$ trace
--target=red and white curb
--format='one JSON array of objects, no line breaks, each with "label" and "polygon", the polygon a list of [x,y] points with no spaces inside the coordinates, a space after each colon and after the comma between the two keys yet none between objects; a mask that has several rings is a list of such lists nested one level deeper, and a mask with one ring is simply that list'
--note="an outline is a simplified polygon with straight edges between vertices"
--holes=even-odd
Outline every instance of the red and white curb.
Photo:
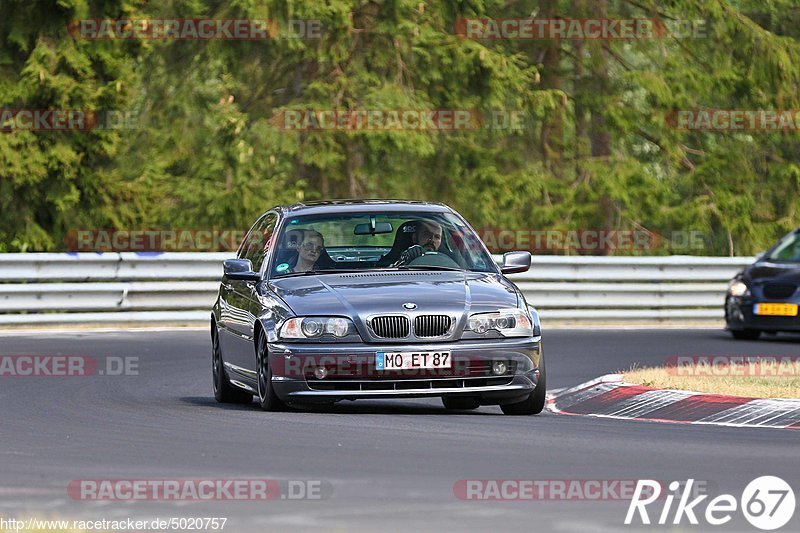
[{"label": "red and white curb", "polygon": [[649,420],[653,421],[743,427],[762,427],[792,429],[800,429],[800,399],[757,399],[687,391],[655,389],[650,387],[625,383],[622,374],[610,374],[568,389],[553,391],[548,394],[547,407],[553,413],[623,419]]}]

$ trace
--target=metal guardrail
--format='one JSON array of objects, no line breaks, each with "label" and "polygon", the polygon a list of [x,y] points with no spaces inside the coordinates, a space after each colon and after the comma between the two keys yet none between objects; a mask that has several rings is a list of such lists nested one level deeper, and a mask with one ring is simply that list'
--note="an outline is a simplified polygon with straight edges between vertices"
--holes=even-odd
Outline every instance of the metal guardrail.
[{"label": "metal guardrail", "polygon": [[[180,323],[203,324],[207,322],[222,272],[221,262],[233,255],[228,253],[164,253],[160,254],[108,253],[44,254],[0,254],[0,325],[136,323]],[[739,270],[755,259],[746,257],[730,258],[678,256],[646,257],[534,256],[531,271],[509,277],[525,292],[527,300],[540,310],[543,321],[650,322],[721,320],[723,299],[727,281]]]}]

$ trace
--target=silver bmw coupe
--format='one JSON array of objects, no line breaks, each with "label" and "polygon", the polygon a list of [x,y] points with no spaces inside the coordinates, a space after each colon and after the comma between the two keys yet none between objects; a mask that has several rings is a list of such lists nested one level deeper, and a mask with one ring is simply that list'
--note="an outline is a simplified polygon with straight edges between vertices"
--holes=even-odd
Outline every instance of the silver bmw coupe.
[{"label": "silver bmw coupe", "polygon": [[460,215],[446,205],[421,202],[377,200],[341,200],[274,207],[262,215],[250,230],[235,259],[225,260],[223,277],[211,317],[214,396],[221,402],[251,403],[254,395],[263,410],[279,410],[291,405],[375,398],[440,397],[446,409],[474,409],[482,405],[499,405],[506,415],[527,415],[541,413],[545,403],[545,369],[538,313],[505,275],[529,270],[532,256],[527,252],[506,252],[499,267],[472,228]]}]

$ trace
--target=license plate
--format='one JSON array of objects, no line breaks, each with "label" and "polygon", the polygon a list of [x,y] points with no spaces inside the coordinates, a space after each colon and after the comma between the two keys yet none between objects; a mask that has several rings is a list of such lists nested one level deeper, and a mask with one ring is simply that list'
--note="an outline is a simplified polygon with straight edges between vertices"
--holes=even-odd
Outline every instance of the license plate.
[{"label": "license plate", "polygon": [[376,352],[376,370],[428,369],[447,369],[451,368],[451,359],[450,352]]},{"label": "license plate", "polygon": [[798,312],[798,304],[778,303],[761,303],[754,306],[754,313],[758,315],[781,316],[797,316]]}]

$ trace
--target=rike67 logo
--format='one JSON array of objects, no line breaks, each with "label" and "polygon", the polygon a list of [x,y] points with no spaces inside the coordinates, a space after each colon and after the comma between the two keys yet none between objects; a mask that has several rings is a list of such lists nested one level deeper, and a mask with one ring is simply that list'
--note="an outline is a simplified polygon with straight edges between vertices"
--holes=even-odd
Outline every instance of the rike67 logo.
[{"label": "rike67 logo", "polygon": [[[781,478],[773,476],[762,476],[751,481],[744,490],[739,501],[731,494],[721,494],[706,502],[708,495],[704,494],[691,499],[694,479],[688,479],[685,484],[675,481],[669,484],[669,493],[662,499],[662,484],[654,480],[639,480],[624,522],[627,526],[633,524],[637,515],[642,524],[648,525],[652,523],[648,510],[648,506],[658,501],[649,511],[658,511],[659,504],[663,501],[663,506],[657,516],[656,523],[660,525],[672,524],[677,525],[681,524],[685,518],[689,524],[698,525],[698,514],[709,525],[718,526],[728,523],[739,510],[751,525],[762,530],[775,530],[787,524],[794,514],[796,501],[794,493],[790,485]],[[673,504],[676,499],[677,503],[673,510]]]}]

